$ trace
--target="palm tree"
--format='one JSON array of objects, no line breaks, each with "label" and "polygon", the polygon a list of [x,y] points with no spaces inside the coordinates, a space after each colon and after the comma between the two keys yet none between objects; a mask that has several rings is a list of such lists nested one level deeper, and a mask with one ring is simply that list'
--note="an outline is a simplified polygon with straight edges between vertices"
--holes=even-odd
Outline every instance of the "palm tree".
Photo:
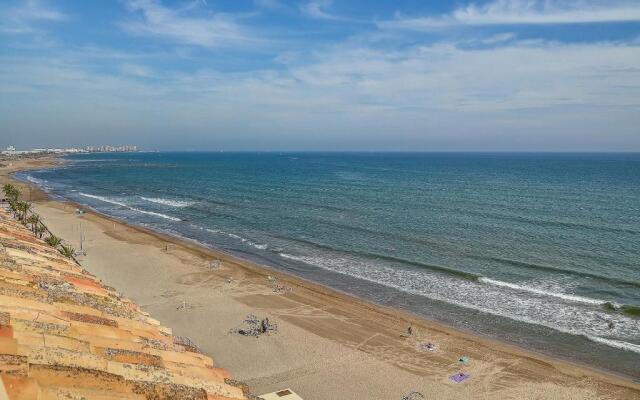
[{"label": "palm tree", "polygon": [[18,202],[17,207],[18,207],[18,211],[21,212],[21,219],[24,225],[27,223],[27,215],[29,211],[30,211],[32,206],[31,203],[27,202]]},{"label": "palm tree", "polygon": [[17,218],[18,211],[17,208],[17,201],[12,199],[9,199],[8,202],[14,218]]},{"label": "palm tree", "polygon": [[33,213],[32,215],[27,218],[26,222],[30,224],[31,224],[32,233],[37,234],[36,230],[40,224],[40,218],[38,214]]},{"label": "palm tree", "polygon": [[19,201],[16,201],[15,204],[15,211],[16,217],[18,220],[22,220],[22,214],[23,206],[23,202]]},{"label": "palm tree", "polygon": [[59,250],[62,255],[68,258],[74,258],[74,257],[76,253],[74,248],[69,245],[61,245],[61,249]]},{"label": "palm tree", "polygon": [[14,185],[6,183],[8,184],[3,185],[3,191],[5,194],[6,199],[12,211],[13,211],[14,217],[17,217],[17,211],[18,213],[17,207],[18,199],[20,192]]},{"label": "palm tree", "polygon": [[8,183],[3,186],[3,190],[8,200],[18,201],[17,200],[20,194],[20,191],[13,185]]},{"label": "palm tree", "polygon": [[61,239],[58,237],[52,234],[46,239],[45,238],[45,242],[52,247],[56,248],[57,246],[61,244]]},{"label": "palm tree", "polygon": [[43,234],[48,230],[46,226],[41,222],[36,226],[36,231],[35,233],[37,234],[38,238],[42,239]]},{"label": "palm tree", "polygon": [[23,204],[21,201],[17,201],[15,204],[16,217],[18,220],[22,220],[22,210]]}]

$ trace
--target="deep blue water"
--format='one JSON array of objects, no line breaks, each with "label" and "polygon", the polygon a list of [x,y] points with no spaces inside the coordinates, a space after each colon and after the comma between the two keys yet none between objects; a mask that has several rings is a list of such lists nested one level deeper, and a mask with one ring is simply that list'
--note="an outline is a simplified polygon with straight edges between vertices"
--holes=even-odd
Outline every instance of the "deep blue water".
[{"label": "deep blue water", "polygon": [[629,313],[640,309],[640,154],[449,154],[299,153],[133,153],[72,156],[69,166],[21,175],[46,187],[50,192],[89,205],[97,210],[136,223],[177,234],[380,303],[404,309],[462,328],[631,375],[640,378],[640,318]]}]

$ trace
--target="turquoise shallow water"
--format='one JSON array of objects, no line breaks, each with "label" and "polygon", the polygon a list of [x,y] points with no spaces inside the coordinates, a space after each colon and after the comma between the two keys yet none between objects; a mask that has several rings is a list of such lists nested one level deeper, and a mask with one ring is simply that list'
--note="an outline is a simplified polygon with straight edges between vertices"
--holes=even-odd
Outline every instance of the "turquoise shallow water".
[{"label": "turquoise shallow water", "polygon": [[640,154],[472,154],[272,153],[138,153],[134,154],[100,154],[73,156],[68,167],[19,174],[20,178],[36,182],[55,195],[70,198],[111,215],[199,241],[336,288],[387,305],[401,308],[462,328],[640,378],[640,317],[632,314],[640,309]]}]

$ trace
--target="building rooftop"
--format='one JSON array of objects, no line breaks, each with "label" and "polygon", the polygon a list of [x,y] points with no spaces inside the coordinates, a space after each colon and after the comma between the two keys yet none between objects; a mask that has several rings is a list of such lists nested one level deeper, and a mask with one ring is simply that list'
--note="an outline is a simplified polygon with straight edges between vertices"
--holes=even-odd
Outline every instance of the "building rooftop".
[{"label": "building rooftop", "polygon": [[36,237],[4,210],[0,210],[0,399],[72,399],[183,399],[222,400],[247,398],[242,386],[231,380],[228,371],[215,367],[212,358],[202,354],[189,340],[172,335],[171,329],[163,326],[129,299],[123,297],[78,265]]}]

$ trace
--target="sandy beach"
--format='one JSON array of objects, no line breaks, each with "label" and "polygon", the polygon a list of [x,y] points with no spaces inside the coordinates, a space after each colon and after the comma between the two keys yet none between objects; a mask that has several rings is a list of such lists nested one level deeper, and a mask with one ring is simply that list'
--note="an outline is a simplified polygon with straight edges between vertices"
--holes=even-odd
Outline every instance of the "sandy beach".
[{"label": "sandy beach", "polygon": [[[38,190],[19,183],[26,198],[33,201],[35,210],[51,230],[83,253],[77,258],[84,268],[140,305],[178,335],[189,337],[220,366],[248,385],[255,395],[290,387],[306,400],[337,399],[400,399],[412,391],[420,392],[429,399],[640,399],[640,384],[633,381],[453,329],[395,310],[372,304],[306,281],[189,242],[134,226],[91,212],[78,216],[75,204],[51,200]],[[229,332],[241,325],[248,314],[264,318],[277,325],[277,330],[255,339]],[[0,168],[0,184],[10,180],[10,174],[21,169],[44,167],[58,161],[53,159],[15,161]],[[449,377],[460,372],[470,374],[470,379],[455,384]],[[423,350],[422,345],[431,342],[438,351]],[[463,355],[469,358],[468,365],[458,361]],[[414,335],[406,335],[410,325]]]}]

